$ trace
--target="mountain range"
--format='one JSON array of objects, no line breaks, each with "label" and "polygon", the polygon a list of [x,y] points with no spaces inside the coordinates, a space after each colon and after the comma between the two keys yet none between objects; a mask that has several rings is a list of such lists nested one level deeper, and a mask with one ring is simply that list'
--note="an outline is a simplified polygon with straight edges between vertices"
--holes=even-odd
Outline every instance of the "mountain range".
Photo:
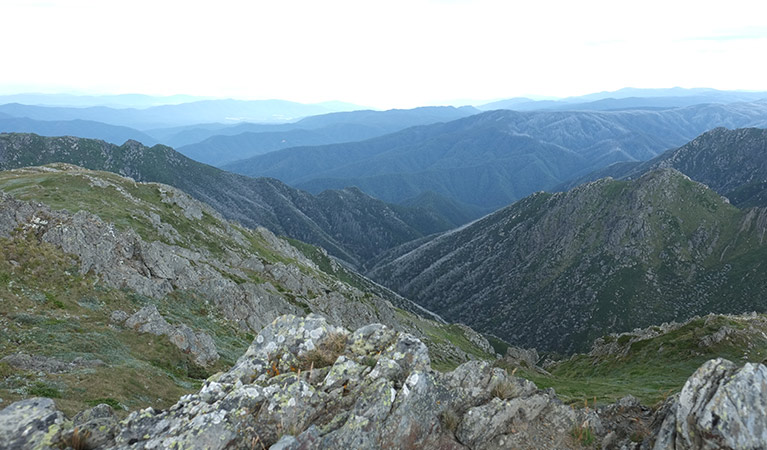
[{"label": "mountain range", "polygon": [[[763,124],[767,102],[670,108],[645,106],[633,111],[490,111],[448,108],[331,114],[304,119],[306,128],[282,129],[283,125],[255,125],[252,135],[211,138],[212,145],[230,145],[231,154],[298,139],[332,139],[456,115],[458,120],[414,126],[360,142],[278,150],[266,155],[294,154],[274,167],[299,178],[298,186],[322,185],[303,165],[315,164],[323,176],[352,169],[364,175],[313,195],[272,178],[249,178],[197,162],[164,145],[147,146],[130,139],[120,146],[94,139],[1,133],[0,143],[0,442],[12,447],[115,448],[365,448],[761,448],[767,418],[763,404],[767,396],[767,272],[767,129],[707,129],[716,124]],[[176,137],[249,127],[211,123],[146,131]],[[639,93],[652,100],[720,94],[697,91]],[[398,204],[370,197],[374,178]],[[560,187],[563,192],[522,194],[537,183]],[[0,113],[0,122],[56,127]],[[605,106],[613,101],[606,92],[587,98]],[[522,199],[476,220],[511,197]],[[104,133],[130,131],[92,126]],[[634,102],[629,89],[619,101]],[[83,124],[66,120],[62,129]]]},{"label": "mountain range", "polygon": [[353,105],[332,102],[325,104],[304,104],[280,100],[255,100],[251,101],[224,99],[222,100],[202,100],[177,104],[167,104],[145,108],[113,108],[102,106],[76,107],[52,106],[41,106],[12,103],[0,105],[0,112],[16,117],[23,117],[38,120],[89,120],[114,125],[131,127],[143,131],[155,128],[200,124],[215,122],[225,123],[254,122],[281,123],[297,120],[302,117],[339,111],[361,109]]},{"label": "mountain range", "polygon": [[757,101],[767,99],[767,92],[749,91],[727,91],[705,88],[686,89],[677,87],[665,89],[647,89],[627,88],[559,99],[538,100],[522,97],[496,101],[477,106],[481,110],[507,109],[520,111],[543,110],[589,110],[593,111],[631,109],[664,109],[712,103],[721,104]]},{"label": "mountain range", "polygon": [[44,136],[76,136],[85,138],[100,139],[112,143],[121,144],[128,140],[135,140],[152,146],[158,142],[147,134],[132,128],[106,124],[101,122],[86,120],[38,120],[0,115],[0,132],[34,133]]},{"label": "mountain range", "polygon": [[[142,181],[153,181],[172,185],[209,204],[226,217],[251,227],[263,226],[278,234],[322,246],[330,253],[358,267],[363,267],[384,250],[423,236],[452,228],[458,225],[436,210],[428,210],[389,205],[353,189],[326,193],[316,196],[290,187],[275,179],[265,178],[255,179],[223,171],[192,160],[165,146],[159,145],[150,148],[132,140],[118,146],[101,141],[71,137],[50,138],[29,134],[0,134],[0,169],[4,170],[56,162],[65,162],[96,170],[110,171]],[[453,218],[462,218],[448,200],[434,205],[450,209]]]},{"label": "mountain range", "polygon": [[250,176],[268,176],[313,193],[352,186],[386,202],[401,203],[428,191],[489,212],[540,190],[546,190],[615,162],[647,160],[670,148],[678,147],[704,132],[715,127],[767,126],[767,102],[721,105],[702,105],[659,111],[584,112],[538,112],[492,111],[449,122],[410,128],[366,141],[321,146],[284,149],[225,165],[224,169]]},{"label": "mountain range", "polygon": [[[479,112],[471,107],[460,108],[446,107],[422,107],[406,110],[397,110],[379,111],[365,110],[324,114],[305,118],[294,123],[274,125],[256,124],[242,124],[221,128],[203,129],[188,127],[164,139],[163,143],[173,146],[180,144],[193,137],[197,142],[178,147],[178,151],[195,160],[217,166],[230,162],[284,148],[358,141],[398,131],[412,126],[452,121]],[[206,134],[211,137],[202,139]]]}]

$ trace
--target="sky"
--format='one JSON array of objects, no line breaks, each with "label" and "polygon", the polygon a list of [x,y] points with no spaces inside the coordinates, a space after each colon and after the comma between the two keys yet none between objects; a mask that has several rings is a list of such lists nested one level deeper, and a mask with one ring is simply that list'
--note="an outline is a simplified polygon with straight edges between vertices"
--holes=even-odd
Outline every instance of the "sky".
[{"label": "sky", "polygon": [[522,96],[564,97],[623,88],[708,87],[719,89],[767,90],[767,1],[628,1],[406,0],[278,0],[262,1],[126,0],[0,0],[0,59],[0,94],[27,92],[102,94],[141,93],[152,95],[184,94],[239,99],[282,99],[308,103],[337,100],[375,108],[411,107],[423,105],[475,103]]}]

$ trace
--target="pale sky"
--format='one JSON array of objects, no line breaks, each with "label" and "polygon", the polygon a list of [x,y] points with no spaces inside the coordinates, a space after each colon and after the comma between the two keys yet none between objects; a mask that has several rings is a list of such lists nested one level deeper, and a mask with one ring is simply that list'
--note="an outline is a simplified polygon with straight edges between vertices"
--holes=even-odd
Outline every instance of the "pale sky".
[{"label": "pale sky", "polygon": [[119,0],[0,0],[0,95],[17,92],[142,93],[153,95],[183,94],[250,99],[283,99],[307,103],[334,100],[381,108],[484,101],[528,95],[569,96],[628,87],[710,87],[720,89],[767,90],[767,4],[764,0],[690,1],[488,0],[273,0],[269,1]]}]

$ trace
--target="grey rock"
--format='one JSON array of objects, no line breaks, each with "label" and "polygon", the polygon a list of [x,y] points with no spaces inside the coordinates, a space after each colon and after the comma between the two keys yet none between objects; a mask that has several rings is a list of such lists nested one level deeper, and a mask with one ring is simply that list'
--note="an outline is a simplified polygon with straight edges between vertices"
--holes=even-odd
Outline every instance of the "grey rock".
[{"label": "grey rock", "polygon": [[752,449],[763,448],[767,439],[767,367],[761,364],[746,363],[740,370],[732,362],[720,358],[704,363],[688,380],[683,388],[675,405],[669,412],[664,421],[655,443],[655,449],[730,449],[743,448]]},{"label": "grey rock", "polygon": [[78,439],[83,450],[105,448],[113,443],[115,436],[119,429],[117,418],[109,405],[104,404],[100,404],[90,409],[80,412],[72,420],[73,428],[64,433],[63,437],[64,441],[72,443],[74,439]]},{"label": "grey rock", "polygon": [[30,398],[12,404],[0,411],[0,442],[6,449],[49,449],[61,442],[63,431],[66,425],[64,415],[56,409],[53,400],[46,398]]},{"label": "grey rock", "polygon": [[170,335],[174,330],[172,326],[166,322],[157,309],[155,305],[149,305],[142,308],[131,316],[125,322],[125,326],[140,332],[158,335]]},{"label": "grey rock", "polygon": [[459,441],[470,447],[479,449],[488,448],[544,448],[544,444],[552,448],[563,448],[568,437],[568,432],[576,422],[576,413],[570,408],[545,394],[536,394],[526,398],[516,398],[509,400],[503,400],[496,398],[485,404],[468,410],[464,416],[456,435]]},{"label": "grey rock", "polygon": [[130,316],[127,312],[120,310],[114,310],[110,316],[110,321],[114,323],[121,324],[123,324]]},{"label": "grey rock", "polygon": [[511,346],[507,348],[506,353],[503,358],[506,364],[511,367],[517,367],[535,371],[548,375],[547,371],[538,365],[540,358],[536,349],[533,348],[529,349],[524,349],[519,347]]}]

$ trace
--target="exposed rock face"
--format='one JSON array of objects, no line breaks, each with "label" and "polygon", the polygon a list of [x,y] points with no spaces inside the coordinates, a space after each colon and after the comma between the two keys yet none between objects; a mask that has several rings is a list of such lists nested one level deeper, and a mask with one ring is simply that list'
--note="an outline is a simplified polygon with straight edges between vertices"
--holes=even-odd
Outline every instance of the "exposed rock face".
[{"label": "exposed rock face", "polygon": [[109,407],[103,404],[79,414],[69,423],[48,399],[30,399],[12,404],[0,412],[0,441],[20,448],[71,445],[76,437],[83,448],[153,449],[170,448],[216,449],[270,448],[275,449],[375,449],[383,448],[496,449],[551,449],[582,448],[572,430],[589,428],[604,448],[639,448],[633,436],[645,436],[640,448],[669,449],[762,448],[767,439],[767,366],[749,363],[740,369],[722,359],[708,361],[689,379],[678,398],[668,402],[655,414],[630,396],[604,408],[578,410],[562,404],[551,390],[540,391],[532,382],[516,378],[484,361],[469,361],[448,374],[429,370],[429,355],[425,345],[411,335],[377,324],[365,326],[351,333],[315,315],[302,318],[287,315],[279,318],[263,329],[246,352],[229,371],[209,378],[198,393],[185,396],[167,410],[143,409],[118,422]]},{"label": "exposed rock face", "polygon": [[[329,324],[323,317],[312,315],[305,318],[282,316],[264,328],[231,370],[211,377],[197,394],[187,395],[166,411],[156,411],[150,408],[132,413],[124,420],[115,425],[111,411],[102,406],[81,414],[67,430],[56,429],[52,446],[71,437],[75,424],[84,429],[98,428],[99,445],[109,448],[135,449],[180,448],[210,449],[268,447],[288,449],[309,448],[344,448],[367,449],[390,448],[561,448],[571,446],[569,431],[577,421],[579,413],[559,401],[551,392],[538,390],[531,382],[513,377],[486,362],[474,361],[466,363],[449,373],[438,373],[429,368],[430,358],[425,345],[414,337],[379,324],[365,326],[352,333]],[[45,407],[35,406],[36,415],[52,422],[63,423],[63,416],[55,415],[49,400],[36,399],[17,403],[0,412],[5,417],[43,401]],[[9,443],[21,438],[24,427],[15,425],[4,432]],[[497,397],[501,384],[506,386],[504,398]]]},{"label": "exposed rock face", "polygon": [[186,325],[172,326],[162,317],[154,305],[149,305],[138,311],[127,319],[123,324],[127,327],[142,332],[167,336],[173,344],[183,351],[192,355],[196,364],[203,366],[209,366],[219,359],[213,339],[207,334],[203,332],[195,332]]},{"label": "exposed rock face", "polygon": [[767,442],[767,367],[761,364],[746,363],[740,370],[732,363],[722,358],[706,362],[688,380],[665,419],[655,444],[655,449],[754,449],[763,448]]}]

